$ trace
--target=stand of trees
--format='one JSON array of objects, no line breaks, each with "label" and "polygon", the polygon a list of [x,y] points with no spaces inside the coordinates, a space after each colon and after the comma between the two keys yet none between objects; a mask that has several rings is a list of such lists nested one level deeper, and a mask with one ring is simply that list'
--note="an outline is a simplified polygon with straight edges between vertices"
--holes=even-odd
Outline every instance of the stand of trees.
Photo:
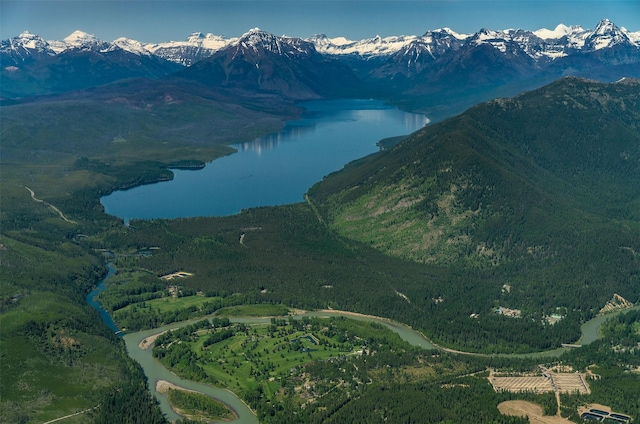
[{"label": "stand of trees", "polygon": [[[586,314],[572,311],[554,326],[546,324],[544,316],[557,310],[549,304],[528,302],[519,320],[495,314],[496,306],[517,307],[523,303],[524,289],[514,282],[510,293],[502,287],[513,278],[523,279],[523,274],[510,266],[471,271],[463,267],[445,267],[420,264],[386,256],[360,243],[344,239],[319,223],[311,207],[304,204],[254,209],[231,217],[144,221],[134,222],[135,229],[112,231],[104,236],[112,248],[119,245],[160,247],[152,255],[127,259],[129,266],[143,268],[159,275],[187,268],[195,275],[179,282],[186,288],[207,293],[241,293],[224,299],[222,306],[233,300],[240,304],[263,303],[283,303],[290,307],[312,309],[328,307],[388,317],[421,329],[434,341],[449,347],[485,353],[521,353],[548,349],[578,340],[580,321]],[[166,318],[156,311],[139,308],[116,313],[116,318],[129,328],[145,328],[178,319],[186,314],[198,314],[204,311],[173,311]],[[247,227],[243,243],[238,243],[239,236]],[[533,269],[530,278],[535,278],[540,269]],[[559,297],[572,295],[568,288]],[[470,318],[470,314],[477,314],[477,319]]]}]

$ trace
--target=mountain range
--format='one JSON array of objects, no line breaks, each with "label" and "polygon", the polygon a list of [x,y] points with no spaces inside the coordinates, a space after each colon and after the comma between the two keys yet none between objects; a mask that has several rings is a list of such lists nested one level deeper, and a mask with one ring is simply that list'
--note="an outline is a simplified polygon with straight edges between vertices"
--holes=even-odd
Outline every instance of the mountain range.
[{"label": "mountain range", "polygon": [[[526,31],[517,29],[499,30],[482,29],[474,34],[459,34],[447,28],[428,31],[420,36],[377,37],[356,41],[319,35],[306,39],[273,35],[256,28],[234,39],[211,34],[193,33],[186,41],[148,44],[125,38],[108,43],[78,30],[61,41],[48,41],[28,31],[0,43],[1,74],[3,82],[0,95],[3,99],[55,93],[92,87],[128,78],[161,78],[170,74],[222,88],[236,89],[243,93],[265,93],[293,99],[360,96],[384,98],[407,108],[430,113],[432,118],[450,115],[478,102],[500,95],[510,95],[548,83],[562,76],[573,75],[608,81],[640,76],[640,32],[631,32],[604,18],[592,31],[576,26],[559,25],[553,30]],[[459,102],[447,102],[449,111],[438,111],[442,96],[461,98]]]},{"label": "mountain range", "polygon": [[[494,30],[483,28],[475,34],[460,34],[448,28],[430,30],[421,36],[409,35],[371,38],[354,41],[341,37],[330,38],[323,33],[303,40],[313,44],[319,53],[340,56],[357,56],[367,59],[374,57],[389,56],[414,50],[419,46],[434,59],[447,51],[456,50],[467,42],[478,44],[487,43],[505,53],[508,46],[520,48],[534,59],[553,59],[570,55],[579,51],[591,51],[623,44],[640,46],[640,32],[631,32],[624,28],[620,28],[606,18],[599,22],[594,30],[584,29],[580,26],[567,26],[560,23],[554,30],[542,29],[530,31],[516,29]],[[31,55],[36,58],[44,54],[49,56],[59,54],[67,50],[77,48],[105,51],[118,48],[139,55],[153,55],[185,66],[189,66],[231,45],[238,44],[239,40],[249,34],[261,31],[257,27],[238,37],[229,38],[209,33],[193,32],[185,41],[172,41],[160,43],[144,43],[123,37],[108,43],[82,31],[75,31],[61,41],[48,41],[27,31],[8,40],[3,40],[1,49],[2,55],[15,51],[24,59]],[[295,39],[283,35],[282,39]]]},{"label": "mountain range", "polygon": [[[61,41],[48,41],[27,32],[0,44],[2,171],[0,221],[1,341],[0,422],[50,422],[75,413],[82,422],[165,422],[140,367],[127,357],[124,345],[87,305],[86,296],[104,273],[105,260],[119,268],[108,296],[129,302],[130,322],[147,326],[194,316],[212,305],[237,305],[236,299],[263,315],[261,307],[330,308],[382,316],[409,325],[439,344],[471,352],[522,353],[549,349],[578,339],[582,322],[595,316],[613,296],[638,304],[640,293],[640,78],[640,62],[638,35],[604,20],[593,31],[567,26],[535,31],[485,29],[466,36],[444,28],[423,34],[356,41],[318,36],[308,39],[276,36],[255,28],[235,40],[197,33],[184,42],[150,45],[122,38],[108,43],[79,31]],[[427,115],[434,122],[409,136],[393,138],[384,150],[352,162],[310,188],[304,202],[280,207],[252,209],[231,217],[141,221],[129,227],[104,211],[99,197],[115,190],[170,179],[172,167],[195,168],[232,151],[229,145],[282,129],[283,122],[300,117],[299,99],[342,97],[374,97]],[[522,422],[526,418],[495,416],[505,394],[493,392],[483,371],[490,365],[525,370],[526,363],[538,370],[539,358],[457,356],[392,348],[325,361],[303,359],[295,367],[303,374],[259,372],[274,383],[265,390],[237,391],[268,422],[355,422],[368,410],[373,421]],[[636,341],[624,331],[625,350],[610,337],[548,360],[601,374],[589,397],[563,397],[563,414],[581,402],[597,401],[640,419],[637,366]],[[160,276],[183,269],[194,275],[178,282],[186,291],[210,295],[200,311],[186,296],[164,313],[147,303],[154,293],[165,293],[166,283]],[[290,397],[318,364],[318,402]],[[357,349],[377,327],[370,327],[361,339],[343,339]],[[522,314],[518,320],[495,312],[505,307]],[[190,362],[186,343],[180,345],[179,363]],[[438,402],[434,409],[412,407],[428,398]],[[446,416],[463,405],[473,405],[466,414]],[[205,367],[175,371],[206,376]],[[358,379],[344,380],[344,369],[353,369]],[[339,376],[336,383],[326,381],[327,370]],[[532,397],[547,405],[553,394]],[[563,318],[552,324],[552,314]]]}]

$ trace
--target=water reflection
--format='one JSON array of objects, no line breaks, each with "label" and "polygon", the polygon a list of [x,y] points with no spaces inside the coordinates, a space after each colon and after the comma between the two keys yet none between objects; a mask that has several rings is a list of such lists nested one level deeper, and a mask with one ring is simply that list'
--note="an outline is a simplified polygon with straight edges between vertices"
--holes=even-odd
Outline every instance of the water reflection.
[{"label": "water reflection", "polygon": [[240,152],[248,152],[252,151],[260,154],[262,151],[276,148],[285,142],[290,142],[299,141],[303,138],[305,134],[313,132],[316,130],[316,123],[305,120],[303,123],[295,125],[291,124],[287,125],[284,129],[279,132],[263,136],[248,142],[234,144],[231,146],[235,148]]},{"label": "water reflection", "polygon": [[430,119],[425,116],[417,114],[405,114],[404,117],[405,124],[407,127],[420,128],[425,126],[430,123]]},{"label": "water reflection", "polygon": [[[357,122],[369,123],[373,125],[389,125],[390,119],[401,128],[405,128],[407,133],[422,128],[431,121],[423,115],[402,112],[381,102],[368,100],[358,100],[342,101],[321,101],[307,102],[306,105],[309,109],[303,114],[300,120],[288,123],[281,131],[263,136],[251,141],[231,145],[240,152],[254,152],[259,155],[265,151],[280,147],[283,143],[287,143],[304,141],[305,137],[326,127]],[[327,108],[327,104],[334,106]]]},{"label": "water reflection", "polygon": [[282,131],[259,138],[250,142],[232,145],[239,153],[217,159],[199,171],[174,170],[175,178],[171,181],[137,187],[126,191],[117,191],[100,199],[106,212],[125,219],[173,218],[199,216],[222,216],[235,214],[246,208],[286,204],[303,201],[303,195],[312,185],[351,161],[378,151],[377,142],[384,138],[409,134],[423,127],[429,120],[423,116],[401,111],[378,101],[366,100],[304,101],[305,112],[300,120],[289,123]]}]

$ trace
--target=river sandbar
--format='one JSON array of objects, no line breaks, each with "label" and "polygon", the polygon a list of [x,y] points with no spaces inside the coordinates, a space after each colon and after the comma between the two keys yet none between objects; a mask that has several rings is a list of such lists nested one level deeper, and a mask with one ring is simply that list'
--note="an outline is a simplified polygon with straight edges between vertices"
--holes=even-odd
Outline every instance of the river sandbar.
[{"label": "river sandbar", "polygon": [[140,349],[145,350],[151,347],[154,343],[157,338],[158,337],[163,334],[167,332],[169,330],[161,332],[152,335],[148,337],[147,337],[140,341],[139,345],[138,345]]}]

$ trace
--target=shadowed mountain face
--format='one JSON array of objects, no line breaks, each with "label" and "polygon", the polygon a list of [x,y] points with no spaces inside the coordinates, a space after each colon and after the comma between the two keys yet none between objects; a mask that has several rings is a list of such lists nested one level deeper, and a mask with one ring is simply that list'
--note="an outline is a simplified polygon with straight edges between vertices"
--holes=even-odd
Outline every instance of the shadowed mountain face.
[{"label": "shadowed mountain face", "polygon": [[8,98],[57,93],[93,87],[129,78],[158,78],[179,70],[182,66],[149,54],[136,54],[109,43],[93,40],[80,45],[70,45],[63,51],[56,53],[46,41],[39,37],[27,33],[13,39],[3,41],[0,47],[0,57],[2,61],[2,78],[1,97]]},{"label": "shadowed mountain face", "polygon": [[[596,258],[600,243],[612,246],[606,254],[612,264],[621,259],[620,246],[630,243],[629,235],[638,233],[618,224],[626,221],[637,222],[640,216],[640,83],[637,79],[605,84],[574,78],[566,78],[548,86],[511,99],[500,99],[479,105],[459,116],[428,127],[412,135],[393,149],[355,162],[311,188],[310,195],[340,234],[369,243],[386,253],[426,263],[457,264],[474,267],[508,266],[529,261],[557,265],[583,248]],[[565,262],[561,267],[573,268]]]},{"label": "shadowed mountain face", "polygon": [[362,92],[363,86],[351,69],[339,61],[319,54],[313,44],[297,38],[277,37],[260,30],[253,30],[240,38],[237,42],[206,59],[176,74],[176,77],[198,81],[210,87],[219,87],[243,93],[274,94],[291,99],[306,99],[356,96]]},{"label": "shadowed mountain face", "polygon": [[238,38],[226,38],[209,34],[192,34],[186,41],[155,44],[145,44],[121,37],[110,44],[78,30],[62,41],[48,41],[27,32],[1,42],[2,80],[1,97],[10,98],[56,93],[88,88],[128,78],[159,78],[176,71],[170,78],[175,85],[180,80],[201,83],[209,89],[223,90],[228,95],[244,98],[280,97],[289,100],[346,97],[370,97],[383,99],[406,109],[423,112],[434,122],[461,112],[476,103],[498,97],[512,96],[541,86],[564,76],[578,76],[609,82],[625,77],[640,78],[640,35],[619,27],[605,18],[592,30],[561,25],[554,30],[493,30],[484,28],[474,34],[459,34],[447,28],[429,31],[420,36],[400,36],[353,41],[319,35],[306,40],[290,37],[278,37],[255,28]]}]

